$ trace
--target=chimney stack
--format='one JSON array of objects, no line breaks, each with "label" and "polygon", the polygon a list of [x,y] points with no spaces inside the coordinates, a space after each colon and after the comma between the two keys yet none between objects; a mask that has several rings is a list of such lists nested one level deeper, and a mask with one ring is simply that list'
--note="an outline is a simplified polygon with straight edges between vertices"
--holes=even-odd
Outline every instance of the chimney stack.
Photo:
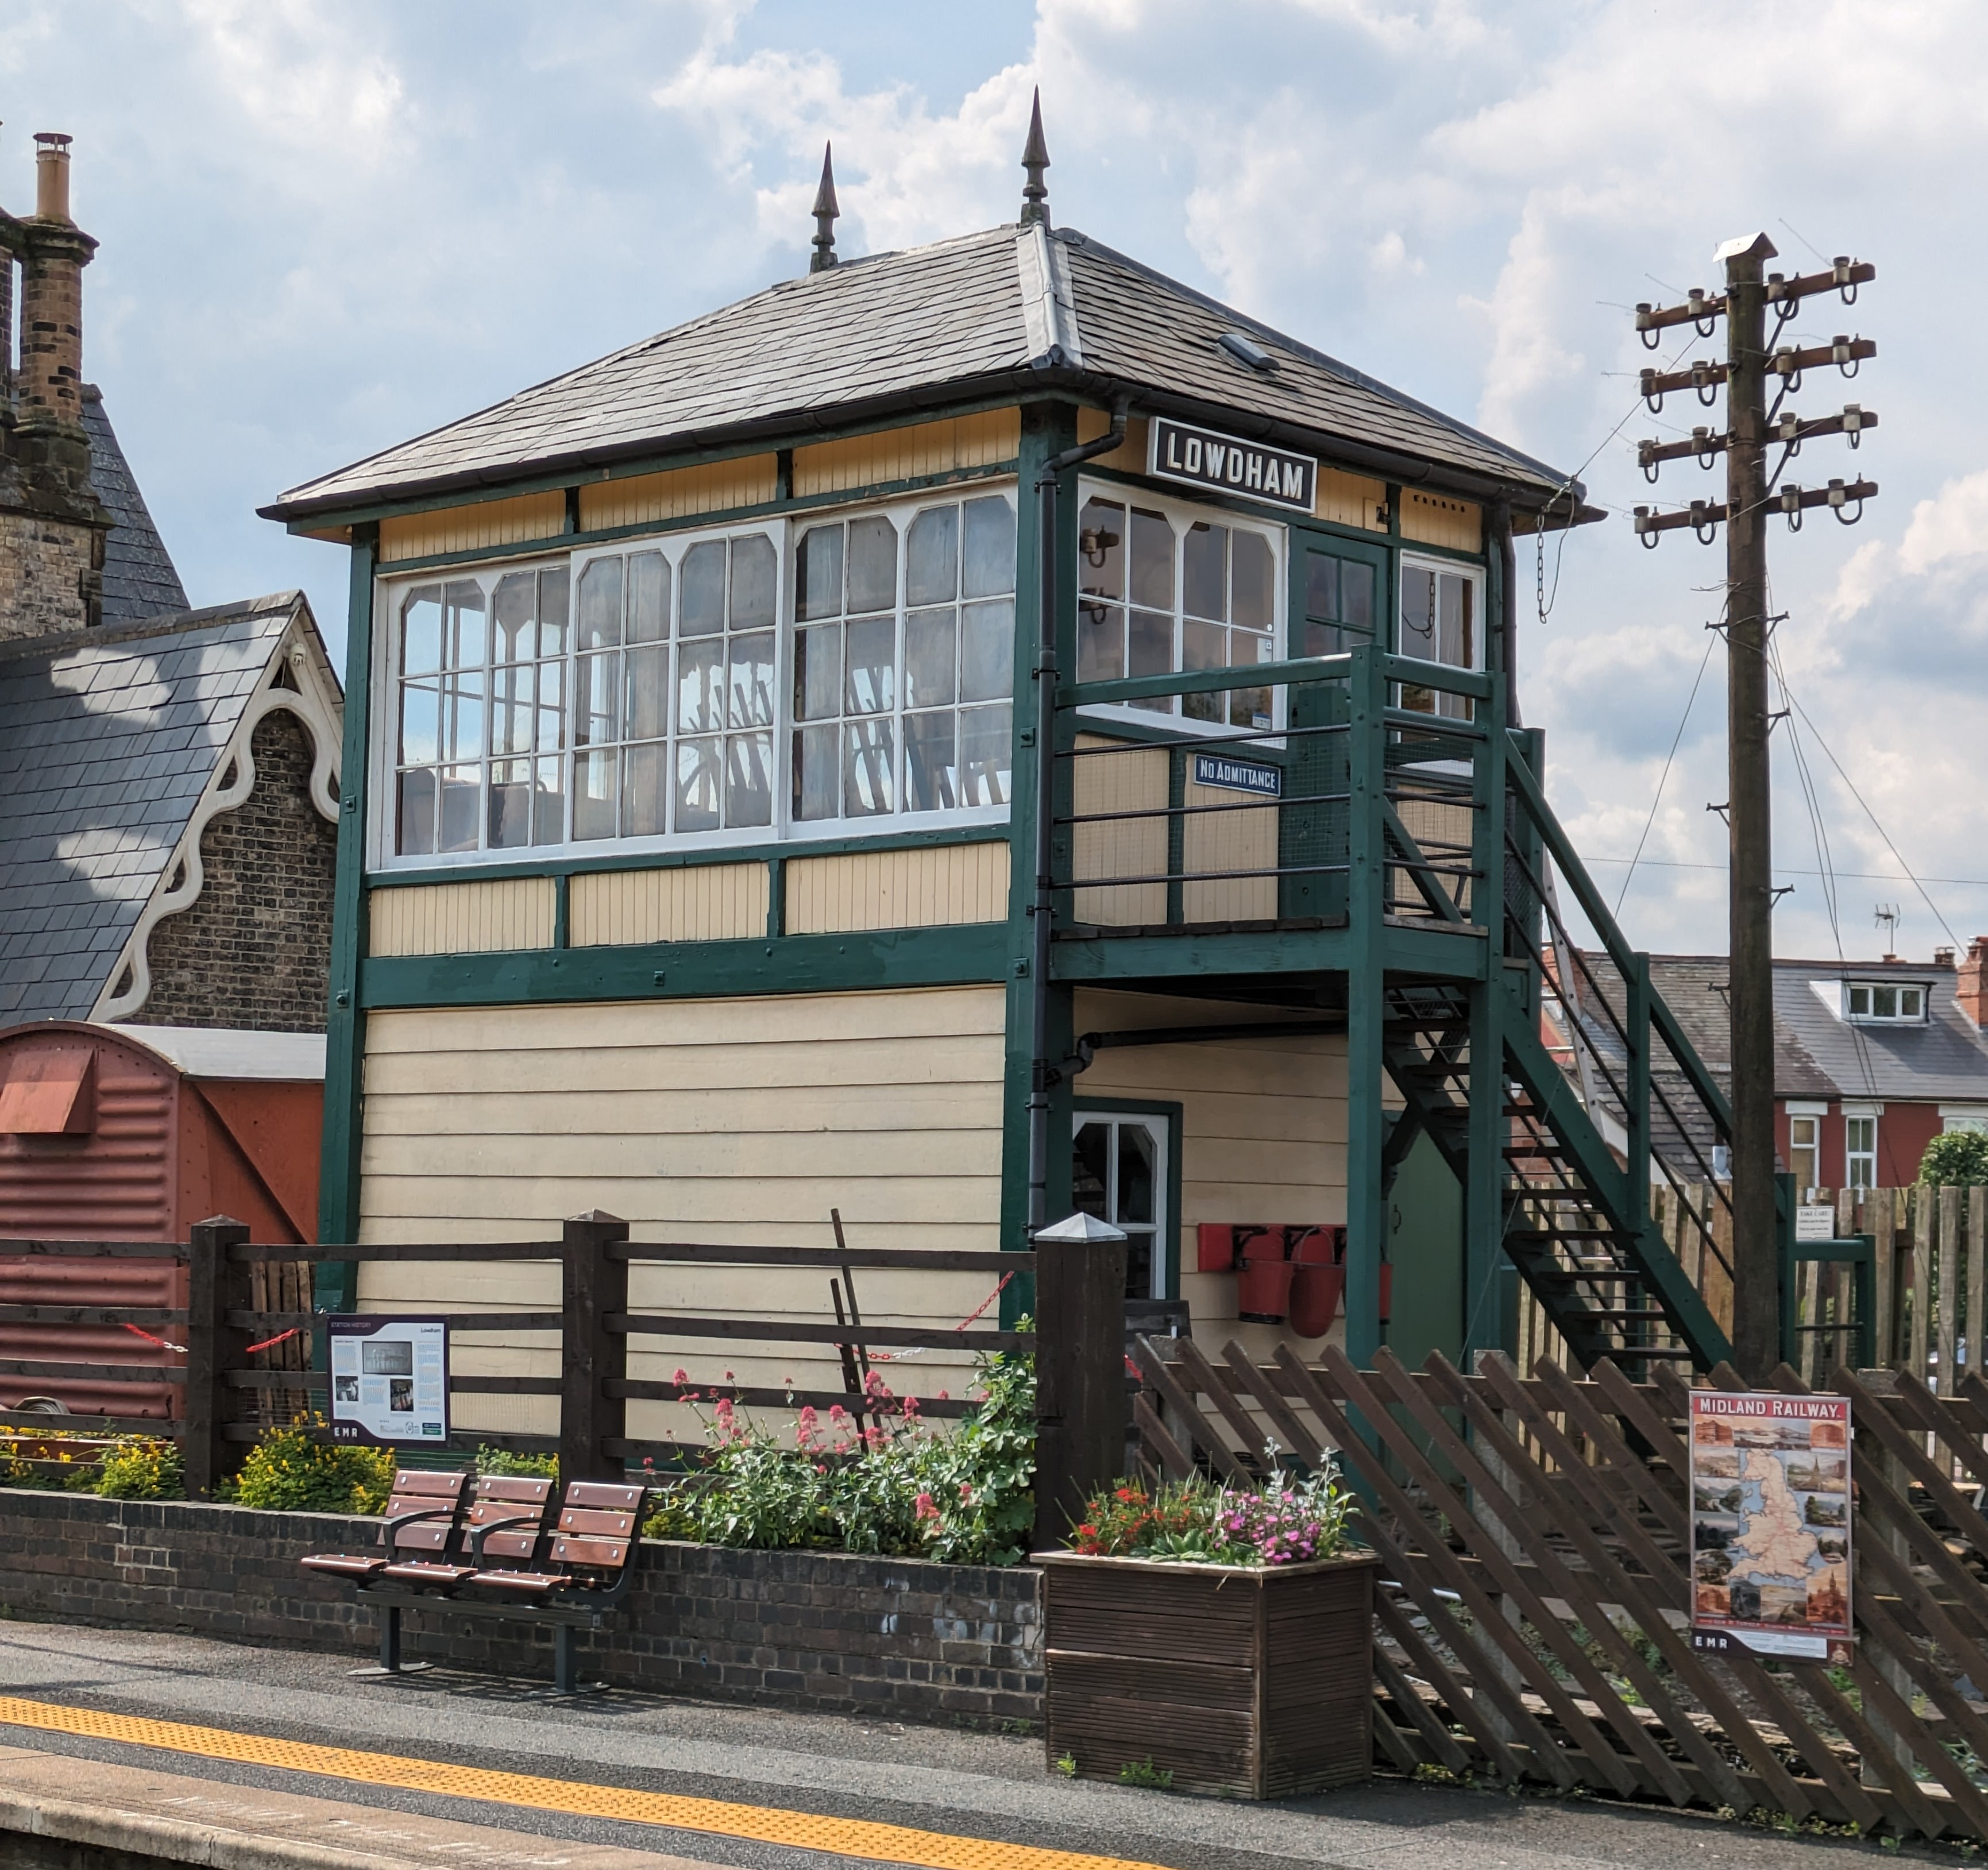
[{"label": "chimney stack", "polygon": [[[16,401],[21,432],[83,445],[82,418],[82,270],[94,252],[96,242],[76,228],[69,216],[69,137],[59,133],[37,133],[37,214],[26,224],[21,306],[20,368]],[[62,464],[86,473],[86,445],[80,461]]]},{"label": "chimney stack", "polygon": [[1977,936],[1969,942],[1965,959],[1960,963],[1957,972],[1956,1000],[1961,1009],[1978,1028],[1988,1023],[1988,936]]},{"label": "chimney stack", "polygon": [[37,194],[36,218],[69,225],[69,146],[73,139],[63,133],[37,133]]}]

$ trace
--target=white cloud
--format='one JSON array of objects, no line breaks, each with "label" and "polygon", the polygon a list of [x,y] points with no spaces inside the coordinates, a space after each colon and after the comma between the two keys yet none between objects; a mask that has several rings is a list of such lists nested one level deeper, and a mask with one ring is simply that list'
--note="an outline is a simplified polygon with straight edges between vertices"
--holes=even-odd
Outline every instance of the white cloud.
[{"label": "white cloud", "polygon": [[1976,556],[1988,551],[1988,470],[1983,470],[1945,484],[1934,498],[1918,502],[1898,550],[1899,565],[1909,573],[1922,573],[1954,559]]}]

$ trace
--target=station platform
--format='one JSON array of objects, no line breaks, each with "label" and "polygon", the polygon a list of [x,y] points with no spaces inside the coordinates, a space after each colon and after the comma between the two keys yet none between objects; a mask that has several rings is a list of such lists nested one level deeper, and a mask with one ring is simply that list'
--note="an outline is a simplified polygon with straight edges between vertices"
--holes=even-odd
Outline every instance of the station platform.
[{"label": "station platform", "polygon": [[445,1863],[510,1870],[612,1870],[726,1865],[742,1870],[828,1870],[855,1864],[929,1866],[931,1870],[1600,1870],[1683,1862],[1713,1870],[1842,1870],[1870,1846],[1783,1837],[1696,1818],[1387,1781],[1317,1798],[1256,1806],[1063,1780],[1046,1769],[1039,1736],[950,1730],[607,1692],[562,1700],[543,1685],[437,1670],[393,1681],[353,1678],[347,1659],[167,1635],[14,1621],[0,1623],[0,1862],[34,1869],[139,1870],[147,1863],[200,1863],[221,1870],[382,1870]]}]

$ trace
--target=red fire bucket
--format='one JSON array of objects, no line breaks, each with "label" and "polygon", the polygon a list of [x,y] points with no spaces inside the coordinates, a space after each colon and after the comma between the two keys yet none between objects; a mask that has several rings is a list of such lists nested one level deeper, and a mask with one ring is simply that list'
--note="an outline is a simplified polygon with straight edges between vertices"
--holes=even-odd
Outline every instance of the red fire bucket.
[{"label": "red fire bucket", "polygon": [[1289,1312],[1294,1266],[1286,1256],[1286,1246],[1282,1229],[1266,1229],[1252,1233],[1242,1246],[1238,1266],[1238,1317],[1243,1321],[1281,1324]]}]

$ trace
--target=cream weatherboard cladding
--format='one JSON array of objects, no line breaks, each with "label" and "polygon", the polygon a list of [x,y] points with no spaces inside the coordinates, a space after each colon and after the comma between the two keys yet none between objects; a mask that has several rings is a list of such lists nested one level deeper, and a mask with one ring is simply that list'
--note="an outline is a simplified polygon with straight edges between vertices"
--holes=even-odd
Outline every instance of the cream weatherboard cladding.
[{"label": "cream weatherboard cladding", "polygon": [[570,886],[570,940],[573,947],[747,938],[764,936],[767,932],[770,885],[768,867],[764,863],[738,863],[585,874],[573,877]]},{"label": "cream weatherboard cladding", "polygon": [[777,458],[773,454],[761,454],[601,482],[582,484],[578,491],[581,530],[589,532],[669,522],[770,504],[777,495]]},{"label": "cream weatherboard cladding", "polygon": [[786,866],[785,933],[794,934],[847,932],[986,922],[1004,920],[1008,911],[1010,853],[1005,840],[884,851],[854,852],[791,858]]},{"label": "cream weatherboard cladding", "polygon": [[898,428],[799,448],[794,451],[793,491],[796,498],[867,489],[895,482],[996,466],[1015,461],[1019,448],[1019,409],[1009,408]]},{"label": "cream weatherboard cladding", "polygon": [[[597,1207],[629,1219],[635,1238],[830,1245],[830,1209],[840,1208],[852,1244],[994,1249],[998,1246],[1005,995],[992,986],[870,993],[380,1012],[368,1019],[360,1239],[363,1242],[556,1238],[561,1216]],[[361,1308],[535,1309],[557,1304],[556,1269],[501,1263],[472,1269],[367,1263],[361,1273]],[[828,1309],[826,1283],[800,1290],[791,1272],[637,1268],[631,1296],[637,1305],[735,1314],[818,1317]],[[632,1361],[637,1375],[667,1377],[681,1362],[702,1381],[733,1368],[742,1383],[840,1385],[806,1345],[740,1355],[688,1341],[660,1343]],[[958,1322],[987,1295],[985,1276],[921,1274],[904,1284],[873,1272],[860,1276],[865,1319]],[[463,1372],[557,1371],[556,1340],[464,1341],[453,1353]],[[466,1424],[491,1429],[537,1427],[556,1405],[526,1399],[471,1398],[462,1407]],[[903,1366],[906,1387],[964,1387],[965,1371],[936,1354]],[[661,1408],[638,1410],[631,1433],[660,1432]]]},{"label": "cream weatherboard cladding", "polygon": [[[1075,1081],[1075,1094],[1087,1104],[1108,1106],[1115,1100],[1155,1101],[1182,1106],[1182,1131],[1178,1243],[1181,1296],[1189,1302],[1197,1340],[1214,1356],[1230,1337],[1263,1354],[1288,1336],[1281,1328],[1237,1323],[1234,1277],[1195,1272],[1198,1223],[1325,1223],[1345,1221],[1346,1054],[1344,1036],[1331,1034],[1103,1049]],[[1080,988],[1076,993],[1073,1026],[1076,1033],[1239,1023],[1286,1016],[1259,1006]],[[1323,1341],[1302,1341],[1297,1347],[1310,1359]],[[1344,1326],[1336,1325],[1330,1341],[1341,1341]]]},{"label": "cream weatherboard cladding", "polygon": [[563,492],[555,490],[381,520],[380,529],[380,559],[383,566],[437,555],[553,539],[564,533],[566,506]]},{"label": "cream weatherboard cladding", "polygon": [[1408,489],[1402,494],[1401,535],[1406,541],[1442,546],[1475,556],[1483,550],[1482,508],[1472,502]]},{"label": "cream weatherboard cladding", "polygon": [[380,957],[419,956],[546,949],[553,944],[555,915],[555,884],[550,877],[529,877],[436,884],[374,888],[369,895],[369,953]]}]

